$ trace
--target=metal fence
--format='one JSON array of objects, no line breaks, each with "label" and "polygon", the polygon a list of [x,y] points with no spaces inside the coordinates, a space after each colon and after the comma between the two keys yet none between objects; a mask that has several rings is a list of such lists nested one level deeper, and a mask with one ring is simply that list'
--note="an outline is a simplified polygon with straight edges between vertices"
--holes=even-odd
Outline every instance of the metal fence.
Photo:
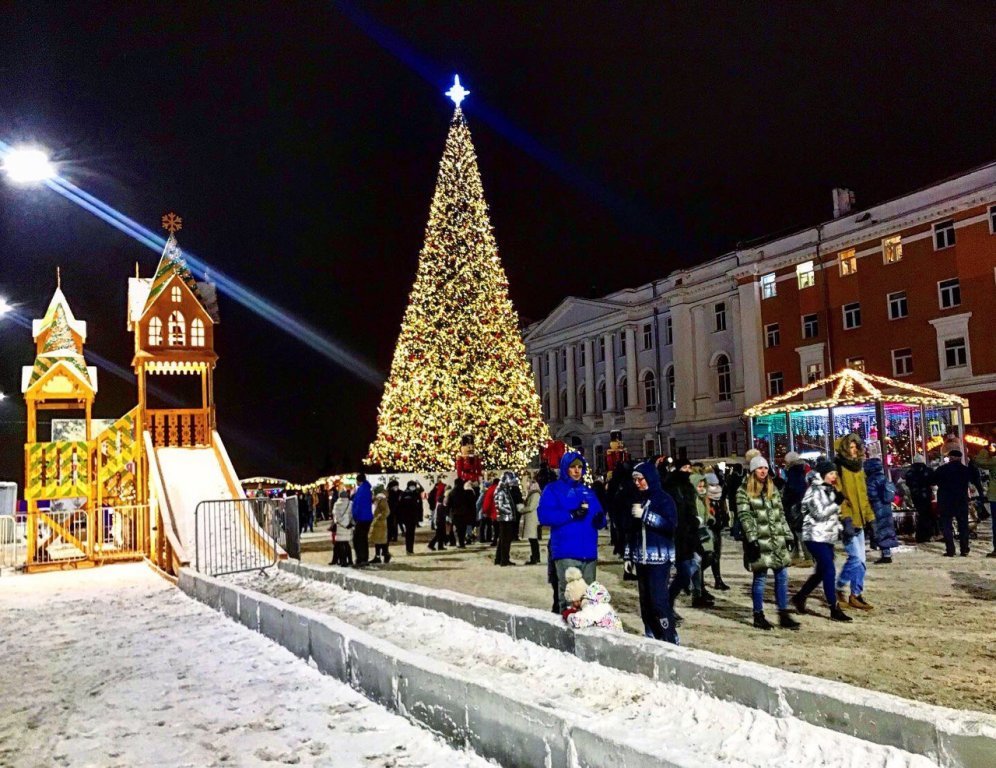
[{"label": "metal fence", "polygon": [[213,576],[266,569],[276,565],[285,537],[286,504],[284,499],[240,499],[207,500],[197,504],[194,515],[195,533],[194,563],[196,571]]},{"label": "metal fence", "polygon": [[16,518],[12,515],[0,515],[0,567],[16,567],[24,564],[26,549],[23,532],[23,522],[19,532]]}]

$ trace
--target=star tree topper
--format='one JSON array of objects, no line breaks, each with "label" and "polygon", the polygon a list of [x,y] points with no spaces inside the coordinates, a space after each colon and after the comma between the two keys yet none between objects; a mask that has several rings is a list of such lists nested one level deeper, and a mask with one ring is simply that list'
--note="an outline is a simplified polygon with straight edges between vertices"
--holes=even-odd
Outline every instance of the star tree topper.
[{"label": "star tree topper", "polygon": [[463,99],[471,93],[464,89],[460,82],[459,75],[454,75],[454,85],[444,94],[451,98],[457,108],[459,108]]}]

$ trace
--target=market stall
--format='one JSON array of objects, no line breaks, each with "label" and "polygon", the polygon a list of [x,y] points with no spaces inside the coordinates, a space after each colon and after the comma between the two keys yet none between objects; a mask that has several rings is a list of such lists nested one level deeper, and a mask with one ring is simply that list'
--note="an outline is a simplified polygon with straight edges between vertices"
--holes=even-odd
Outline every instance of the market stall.
[{"label": "market stall", "polygon": [[950,448],[962,448],[968,401],[962,397],[851,369],[844,369],[837,373],[766,401],[745,411],[751,442],[771,462],[782,463],[786,452],[793,451],[808,459],[832,454],[835,439],[854,432],[867,442],[879,441],[886,466],[892,468],[908,466],[916,454],[923,454],[930,460],[939,458]]}]

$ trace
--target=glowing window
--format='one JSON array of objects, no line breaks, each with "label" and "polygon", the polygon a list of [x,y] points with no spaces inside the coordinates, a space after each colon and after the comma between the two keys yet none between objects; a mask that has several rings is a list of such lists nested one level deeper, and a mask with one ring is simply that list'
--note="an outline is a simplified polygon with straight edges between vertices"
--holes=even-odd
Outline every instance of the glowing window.
[{"label": "glowing window", "polygon": [[769,299],[775,297],[777,293],[776,273],[772,272],[764,275],[761,278],[762,299]]},{"label": "glowing window", "polygon": [[204,324],[202,320],[196,317],[191,324],[191,346],[198,347],[203,347],[205,344],[205,335]]},{"label": "glowing window", "polygon": [[178,311],[174,311],[169,317],[168,324],[168,342],[169,346],[186,346],[186,326],[184,317],[182,313]]},{"label": "glowing window", "polygon": [[174,303],[180,303],[182,299],[182,294],[181,290],[179,286],[174,285],[171,289],[171,301]]},{"label": "glowing window", "polygon": [[901,236],[896,236],[887,238],[882,241],[883,260],[886,264],[896,263],[902,260],[902,243]]},{"label": "glowing window", "polygon": [[159,317],[151,317],[148,327],[148,346],[162,346],[162,323]]},{"label": "glowing window", "polygon": [[849,249],[839,253],[839,268],[841,276],[848,276],[857,273],[857,265],[855,249]]},{"label": "glowing window", "polygon": [[796,269],[798,288],[801,290],[815,285],[814,261],[808,261],[801,264],[797,265]]}]

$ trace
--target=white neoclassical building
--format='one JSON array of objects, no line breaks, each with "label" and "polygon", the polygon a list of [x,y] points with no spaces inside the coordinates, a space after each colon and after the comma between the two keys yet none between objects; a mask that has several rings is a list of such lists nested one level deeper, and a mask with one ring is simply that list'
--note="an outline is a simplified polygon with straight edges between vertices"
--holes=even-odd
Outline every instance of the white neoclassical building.
[{"label": "white neoclassical building", "polygon": [[602,469],[611,431],[620,431],[628,451],[635,457],[663,454],[696,458],[734,455],[745,450],[746,433],[740,415],[745,407],[740,292],[731,273],[737,265],[733,254],[633,289],[625,289],[598,299],[568,297],[545,319],[525,329],[525,340],[547,421],[555,437],[582,449]]}]

